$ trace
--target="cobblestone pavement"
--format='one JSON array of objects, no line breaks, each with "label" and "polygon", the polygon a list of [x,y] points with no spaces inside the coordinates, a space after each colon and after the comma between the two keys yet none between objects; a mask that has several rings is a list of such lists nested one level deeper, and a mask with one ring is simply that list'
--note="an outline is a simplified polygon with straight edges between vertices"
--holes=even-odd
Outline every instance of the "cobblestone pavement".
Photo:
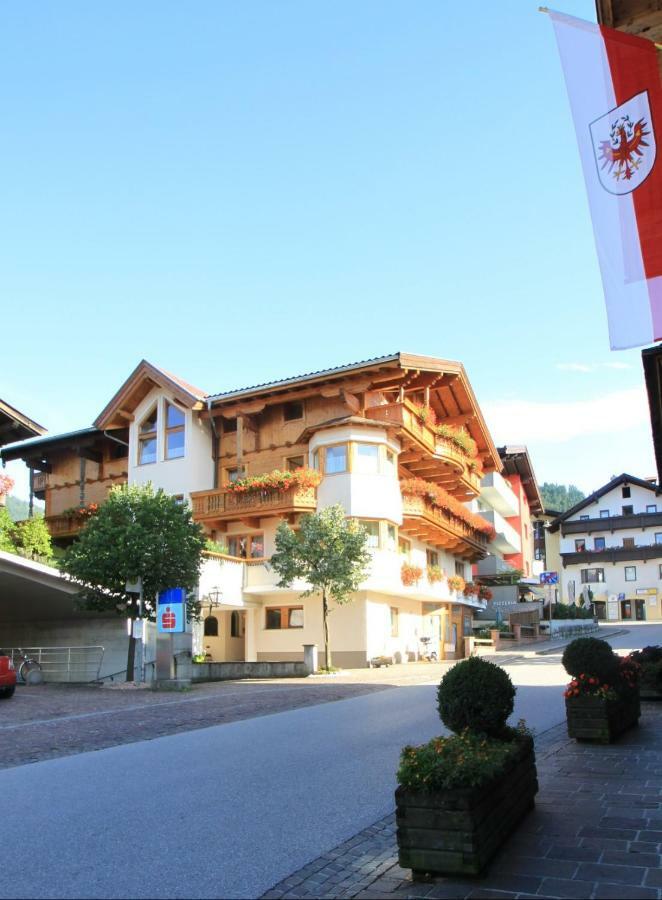
[{"label": "cobblestone pavement", "polygon": [[540,789],[534,809],[497,855],[486,876],[479,879],[438,878],[432,883],[412,883],[410,871],[398,867],[394,815],[390,815],[282,881],[263,896],[267,898],[394,898],[539,898],[661,898],[662,885],[662,704],[643,703],[640,725],[611,746],[581,745],[567,739],[565,724],[552,729],[535,741]]},{"label": "cobblestone pavement", "polygon": [[14,698],[0,702],[0,769],[50,758],[74,754],[279,712],[300,707],[335,701],[389,688],[394,685],[377,681],[359,682],[331,678],[269,682],[231,682],[200,684],[185,692],[155,692],[148,689],[131,689],[65,685],[18,686]]}]

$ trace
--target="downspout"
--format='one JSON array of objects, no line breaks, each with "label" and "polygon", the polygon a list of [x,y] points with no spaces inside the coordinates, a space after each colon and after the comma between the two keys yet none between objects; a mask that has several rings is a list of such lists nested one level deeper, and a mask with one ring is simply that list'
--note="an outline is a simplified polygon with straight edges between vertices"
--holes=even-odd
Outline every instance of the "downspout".
[{"label": "downspout", "polygon": [[102,433],[104,437],[106,437],[124,446],[129,447],[129,443],[122,440],[116,437],[107,431],[103,431]]},{"label": "downspout", "polygon": [[207,409],[209,414],[212,433],[213,435],[212,448],[213,470],[213,490],[217,489],[218,485],[218,463],[219,437],[215,423],[215,419],[211,413],[211,398],[207,398]]}]

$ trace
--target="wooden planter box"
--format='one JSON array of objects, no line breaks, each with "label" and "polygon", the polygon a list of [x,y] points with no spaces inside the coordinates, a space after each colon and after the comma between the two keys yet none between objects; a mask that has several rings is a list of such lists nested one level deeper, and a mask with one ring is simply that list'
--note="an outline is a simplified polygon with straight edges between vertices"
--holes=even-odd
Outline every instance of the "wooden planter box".
[{"label": "wooden planter box", "polygon": [[399,862],[402,868],[411,868],[414,880],[426,880],[433,875],[479,875],[525,814],[534,807],[534,798],[538,788],[533,742],[530,737],[521,741],[521,757],[498,778],[479,789],[454,789],[437,792],[425,792],[398,787],[395,794]]},{"label": "wooden planter box", "polygon": [[602,743],[610,743],[621,734],[638,723],[640,715],[640,700],[639,689],[634,689],[621,697],[612,700],[591,696],[585,696],[566,698],[566,711],[568,732],[569,736],[580,741],[592,741]]}]

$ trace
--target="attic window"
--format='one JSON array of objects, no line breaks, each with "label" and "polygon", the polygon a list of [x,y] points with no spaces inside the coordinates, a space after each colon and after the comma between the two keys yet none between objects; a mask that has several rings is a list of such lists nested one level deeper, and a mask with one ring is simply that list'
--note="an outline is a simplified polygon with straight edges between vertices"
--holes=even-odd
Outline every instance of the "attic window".
[{"label": "attic window", "polygon": [[165,445],[165,455],[166,459],[179,458],[185,456],[185,417],[184,412],[169,402],[166,402],[166,422]]},{"label": "attic window", "polygon": [[283,405],[283,414],[284,422],[298,420],[303,418],[303,402],[288,402]]},{"label": "attic window", "polygon": [[157,420],[158,416],[156,405],[147,415],[140,424],[139,435],[138,464],[141,465],[155,463],[157,459]]},{"label": "attic window", "polygon": [[223,419],[223,433],[227,434],[230,433],[236,433],[237,429],[237,421],[236,417],[231,419]]}]

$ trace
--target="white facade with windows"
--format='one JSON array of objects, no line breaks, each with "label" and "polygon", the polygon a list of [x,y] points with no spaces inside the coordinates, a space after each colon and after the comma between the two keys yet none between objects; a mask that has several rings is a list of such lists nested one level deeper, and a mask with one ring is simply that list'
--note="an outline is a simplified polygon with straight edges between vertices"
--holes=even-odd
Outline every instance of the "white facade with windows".
[{"label": "white facade with windows", "polygon": [[562,598],[564,602],[592,602],[598,618],[610,621],[629,620],[658,620],[662,618],[662,498],[658,496],[655,484],[624,475],[611,482],[555,521],[551,528],[560,531],[560,551],[562,563]]}]

